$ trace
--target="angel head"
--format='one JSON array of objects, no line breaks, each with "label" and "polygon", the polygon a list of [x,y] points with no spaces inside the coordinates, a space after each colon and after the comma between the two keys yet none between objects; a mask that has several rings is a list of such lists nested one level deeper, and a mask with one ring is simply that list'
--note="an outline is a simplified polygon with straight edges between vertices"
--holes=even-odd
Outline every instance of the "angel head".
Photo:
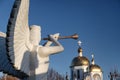
[{"label": "angel head", "polygon": [[31,43],[35,45],[39,45],[39,43],[41,40],[41,27],[37,25],[34,25],[30,26],[30,39]]}]

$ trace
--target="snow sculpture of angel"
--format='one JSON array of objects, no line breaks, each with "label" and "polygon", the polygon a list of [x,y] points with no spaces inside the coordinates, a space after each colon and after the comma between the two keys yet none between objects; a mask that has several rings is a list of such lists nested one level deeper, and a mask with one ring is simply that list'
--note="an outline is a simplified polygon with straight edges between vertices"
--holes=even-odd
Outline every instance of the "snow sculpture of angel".
[{"label": "snow sculpture of angel", "polygon": [[[41,39],[41,27],[36,25],[29,27],[28,22],[29,3],[29,0],[15,0],[15,2],[12,9],[9,20],[7,27],[6,40],[6,52],[8,55],[11,62],[16,70],[19,70],[24,73],[28,75],[29,77],[30,75],[29,80],[46,80],[46,73],[48,69],[49,63],[49,55],[50,55],[61,52],[65,49],[63,47],[57,40],[59,36],[59,33],[53,35],[49,35],[50,42],[49,40],[44,46],[40,46],[39,43]],[[56,46],[50,46],[53,42],[55,45]],[[8,74],[10,69],[6,69]],[[18,73],[14,73],[15,76]],[[17,77],[19,77],[18,75]]]}]

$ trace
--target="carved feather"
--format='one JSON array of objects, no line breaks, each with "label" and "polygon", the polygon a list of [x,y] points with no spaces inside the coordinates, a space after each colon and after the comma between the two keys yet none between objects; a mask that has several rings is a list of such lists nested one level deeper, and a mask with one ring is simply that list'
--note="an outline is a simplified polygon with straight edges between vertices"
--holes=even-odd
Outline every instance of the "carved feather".
[{"label": "carved feather", "polygon": [[29,33],[28,18],[29,4],[29,0],[15,0],[15,2],[12,9],[9,20],[7,27],[7,35],[6,42],[7,48],[6,46],[7,50],[7,54],[9,55],[12,65],[13,63],[15,68],[16,66],[17,70],[19,70],[27,74],[29,74],[29,57],[30,53],[27,46],[27,43],[30,43],[29,38]]}]

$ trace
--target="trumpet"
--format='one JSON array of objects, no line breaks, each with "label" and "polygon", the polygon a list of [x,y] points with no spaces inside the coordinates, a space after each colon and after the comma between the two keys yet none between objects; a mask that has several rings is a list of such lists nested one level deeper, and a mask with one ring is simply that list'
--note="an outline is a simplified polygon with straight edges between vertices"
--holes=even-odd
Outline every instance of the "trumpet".
[{"label": "trumpet", "polygon": [[[79,34],[74,33],[76,34],[74,34],[70,36],[59,36],[58,39],[73,39],[77,40],[79,36],[77,35]],[[41,40],[51,40],[48,38],[44,38]]]}]

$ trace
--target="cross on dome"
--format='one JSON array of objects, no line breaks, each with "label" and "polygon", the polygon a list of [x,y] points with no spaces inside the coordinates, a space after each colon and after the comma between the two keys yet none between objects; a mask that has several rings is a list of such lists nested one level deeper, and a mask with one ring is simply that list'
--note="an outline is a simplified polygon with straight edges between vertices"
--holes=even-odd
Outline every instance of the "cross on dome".
[{"label": "cross on dome", "polygon": [[82,43],[79,39],[78,44],[80,47]]},{"label": "cross on dome", "polygon": [[94,54],[90,55],[92,56],[92,59],[94,59]]}]

